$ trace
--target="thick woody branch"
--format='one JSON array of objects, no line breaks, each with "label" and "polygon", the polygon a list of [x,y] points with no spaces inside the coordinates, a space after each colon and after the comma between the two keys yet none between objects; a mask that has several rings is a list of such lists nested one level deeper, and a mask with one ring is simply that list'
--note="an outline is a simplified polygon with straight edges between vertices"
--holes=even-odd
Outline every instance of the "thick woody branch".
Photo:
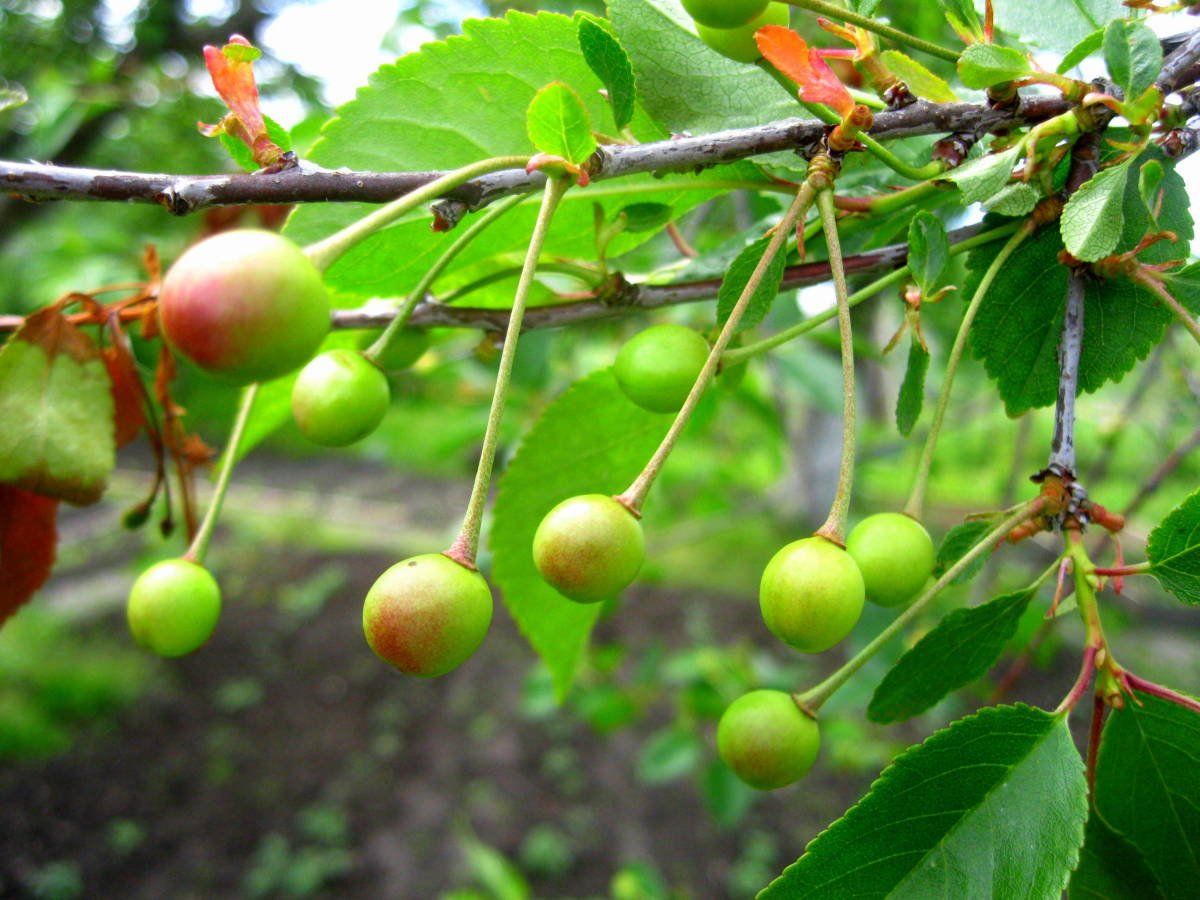
[{"label": "thick woody branch", "polygon": [[[322,202],[388,202],[438,178],[441,172],[384,173],[326,169],[305,163],[283,172],[203,176],[150,174],[0,161],[0,190],[20,198],[37,201],[62,200],[155,203],[180,216],[214,206]],[[594,181],[643,173],[686,172],[780,151],[811,149],[822,139],[826,126],[814,120],[790,120],[754,127],[630,146],[614,145],[602,147],[589,166]],[[900,110],[877,113],[870,136],[882,140],[949,132],[980,134],[1038,123],[1068,110],[1068,104],[1059,97],[1039,96],[1025,99],[1017,110],[995,110],[981,104],[919,102]],[[448,192],[445,199],[457,207],[450,215],[476,211],[505,196],[541,190],[545,175],[512,169],[476,179]]]}]

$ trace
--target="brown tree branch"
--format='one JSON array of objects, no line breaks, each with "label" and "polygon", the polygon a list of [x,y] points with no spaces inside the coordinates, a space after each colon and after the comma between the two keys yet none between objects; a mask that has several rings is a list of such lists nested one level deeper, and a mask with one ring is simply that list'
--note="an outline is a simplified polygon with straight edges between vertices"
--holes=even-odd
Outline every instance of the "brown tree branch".
[{"label": "brown tree branch", "polygon": [[[360,172],[326,169],[305,163],[293,169],[271,174],[193,175],[152,174],[62,167],[44,164],[0,161],[0,190],[30,201],[62,200],[157,203],[179,216],[214,206],[322,202],[388,202],[434,180],[443,172]],[[589,165],[593,181],[649,172],[660,173],[695,171],[765,154],[812,147],[824,136],[826,126],[814,120],[790,120],[754,127],[635,145],[604,145]],[[1016,111],[991,109],[984,104],[919,102],[900,110],[879,113],[870,134],[880,141],[946,132],[981,134],[1037,123],[1067,111],[1069,105],[1059,97],[1038,96],[1025,99]],[[474,180],[445,195],[458,209],[441,211],[451,217],[480,209],[505,196],[541,190],[545,175],[510,169]]]}]

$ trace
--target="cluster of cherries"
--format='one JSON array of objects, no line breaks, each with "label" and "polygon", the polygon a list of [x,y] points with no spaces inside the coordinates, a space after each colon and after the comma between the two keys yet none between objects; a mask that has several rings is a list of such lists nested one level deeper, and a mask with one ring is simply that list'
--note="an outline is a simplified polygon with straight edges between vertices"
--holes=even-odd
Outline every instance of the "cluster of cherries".
[{"label": "cluster of cherries", "polygon": [[789,26],[790,12],[788,4],[763,0],[682,0],[684,8],[694,20],[699,37],[710,47],[725,56],[740,62],[752,63],[758,60],[761,54],[754,37],[756,31],[765,25]]},{"label": "cluster of cherries", "polygon": [[[341,447],[367,436],[379,423],[391,402],[386,370],[411,365],[428,347],[424,332],[403,329],[381,354],[339,348],[315,355],[330,328],[330,301],[319,270],[299,247],[271,232],[244,230],[217,235],[192,246],[168,271],[159,294],[160,331],[175,353],[228,384],[246,384],[276,379],[301,367],[292,394],[293,415],[302,432],[318,444]],[[868,517],[851,532],[845,548],[819,535],[796,541],[780,549],[763,572],[759,594],[761,614],[771,633],[803,653],[822,653],[843,639],[857,623],[866,598],[886,607],[906,603],[925,585],[934,564],[933,544],[921,524],[902,514],[884,513]],[[427,677],[449,673],[475,652],[490,626],[494,604],[489,586],[479,571],[445,554],[423,554],[401,561],[383,573],[367,594],[363,610],[364,633],[374,653],[403,672]],[[532,547],[535,565],[546,582],[575,603],[597,603],[617,595],[634,580],[644,560],[644,538],[638,515],[619,498],[592,494],[568,498],[548,512],[536,531]],[[813,765],[819,741],[816,720],[786,692],[757,689],[729,706],[717,727],[719,754],[744,781],[758,788],[776,788],[797,780]],[[220,587],[199,561],[186,555],[154,564],[134,583],[126,611],[136,642],[164,656],[181,656],[201,646],[214,631],[221,608]],[[631,401],[655,413],[675,413],[684,405],[711,351],[703,335],[680,325],[662,323],[638,333],[619,350],[614,365],[615,380]]]}]

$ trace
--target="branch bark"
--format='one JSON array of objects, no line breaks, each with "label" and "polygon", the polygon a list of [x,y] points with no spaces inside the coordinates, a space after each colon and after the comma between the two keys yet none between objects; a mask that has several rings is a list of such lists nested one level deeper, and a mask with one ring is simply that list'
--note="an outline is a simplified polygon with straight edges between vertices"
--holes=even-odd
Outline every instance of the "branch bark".
[{"label": "branch bark", "polygon": [[[327,169],[305,163],[286,171],[268,174],[194,175],[152,174],[0,161],[0,185],[6,193],[32,201],[63,200],[155,203],[180,216],[215,206],[323,202],[389,202],[438,178],[443,172],[361,172]],[[645,173],[688,172],[770,153],[815,147],[826,131],[822,122],[796,119],[699,136],[684,136],[641,145],[602,146],[589,166],[594,181]],[[1067,111],[1069,105],[1058,96],[1027,97],[1017,110],[996,110],[981,104],[919,102],[900,110],[879,113],[869,134],[879,140],[952,132],[978,135],[1037,123]],[[447,193],[445,198],[458,208],[441,211],[448,218],[478,210],[503,197],[541,190],[545,175],[510,169],[477,179]]]}]

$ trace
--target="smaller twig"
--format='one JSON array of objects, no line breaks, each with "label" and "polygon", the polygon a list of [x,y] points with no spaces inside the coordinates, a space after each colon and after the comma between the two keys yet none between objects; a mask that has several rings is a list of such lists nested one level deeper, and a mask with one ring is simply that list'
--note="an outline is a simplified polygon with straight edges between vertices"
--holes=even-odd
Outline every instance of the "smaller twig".
[{"label": "smaller twig", "polygon": [[1175,471],[1184,459],[1200,445],[1200,425],[1181,444],[1171,451],[1139,489],[1136,495],[1126,508],[1125,515],[1127,519],[1133,516],[1141,507],[1159,488],[1167,477]]},{"label": "smaller twig", "polygon": [[1095,779],[1099,748],[1107,706],[1101,693],[1094,695],[1092,715],[1089,728],[1089,738],[1087,750],[1086,773],[1088,788],[1088,795],[1094,804],[1095,788]]},{"label": "smaller twig", "polygon": [[1083,273],[1071,268],[1068,275],[1065,313],[1058,351],[1060,377],[1055,412],[1055,426],[1048,467],[1058,467],[1062,472],[1073,476],[1076,471],[1075,432],[1075,403],[1078,390],[1079,368],[1084,328],[1085,284]]},{"label": "smaller twig", "polygon": [[1071,690],[1055,710],[1055,714],[1061,714],[1073,709],[1085,692],[1095,671],[1095,664],[1098,647],[1090,642],[1084,649],[1082,664],[1079,674]]}]

